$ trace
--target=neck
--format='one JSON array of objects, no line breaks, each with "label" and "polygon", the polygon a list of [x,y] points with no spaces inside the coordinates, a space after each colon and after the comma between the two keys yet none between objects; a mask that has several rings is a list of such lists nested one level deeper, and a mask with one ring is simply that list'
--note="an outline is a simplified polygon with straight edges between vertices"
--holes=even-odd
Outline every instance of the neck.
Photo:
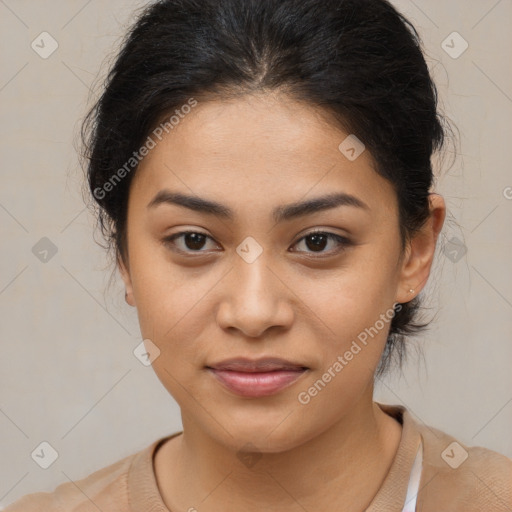
[{"label": "neck", "polygon": [[158,484],[164,501],[170,510],[224,510],[229,502],[230,508],[239,507],[246,511],[277,510],[320,510],[337,507],[342,503],[345,510],[364,510],[376,494],[389,470],[400,441],[401,427],[398,422],[386,414],[370,399],[359,403],[349,414],[312,439],[284,452],[248,454],[242,463],[236,452],[215,440],[204,431],[183,419],[183,434],[171,440],[155,455],[155,470]]}]

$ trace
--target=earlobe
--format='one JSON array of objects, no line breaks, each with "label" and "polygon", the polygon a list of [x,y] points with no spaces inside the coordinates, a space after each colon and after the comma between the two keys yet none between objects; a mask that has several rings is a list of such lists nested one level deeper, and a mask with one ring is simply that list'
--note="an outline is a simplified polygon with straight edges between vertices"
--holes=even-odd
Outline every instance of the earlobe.
[{"label": "earlobe", "polygon": [[136,306],[133,294],[133,289],[129,270],[123,261],[121,257],[118,257],[117,264],[118,262],[118,268],[122,278],[125,285],[125,299],[126,303],[134,307]]},{"label": "earlobe", "polygon": [[424,287],[428,279],[433,261],[436,246],[439,234],[443,226],[446,213],[446,209],[444,199],[438,194],[429,194],[430,210],[430,216],[420,229],[409,242],[403,264],[398,287],[396,302],[403,303],[411,301]]},{"label": "earlobe", "polygon": [[136,306],[135,305],[133,298],[133,294],[128,292],[129,291],[125,291],[125,302],[130,305],[132,306]]}]

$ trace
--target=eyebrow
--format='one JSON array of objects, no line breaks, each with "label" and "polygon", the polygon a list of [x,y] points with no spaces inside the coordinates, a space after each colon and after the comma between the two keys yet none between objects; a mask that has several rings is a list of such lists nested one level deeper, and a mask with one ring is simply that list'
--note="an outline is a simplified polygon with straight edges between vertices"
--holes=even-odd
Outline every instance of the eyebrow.
[{"label": "eyebrow", "polygon": [[[300,217],[321,211],[323,211],[341,206],[350,206],[370,211],[370,207],[360,199],[350,194],[344,193],[334,193],[305,201],[293,203],[276,207],[272,212],[273,219],[277,223]],[[216,216],[228,220],[233,220],[235,216],[232,209],[215,201],[205,199],[197,196],[187,195],[165,189],[158,192],[147,206],[148,210],[163,204],[168,204],[181,206],[197,212]]]}]

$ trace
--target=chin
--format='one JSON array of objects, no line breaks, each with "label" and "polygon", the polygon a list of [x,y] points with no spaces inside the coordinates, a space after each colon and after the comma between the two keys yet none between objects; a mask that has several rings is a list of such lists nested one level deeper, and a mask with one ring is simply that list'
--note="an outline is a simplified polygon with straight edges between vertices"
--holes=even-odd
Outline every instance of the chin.
[{"label": "chin", "polygon": [[305,430],[305,424],[299,425],[296,418],[292,419],[294,415],[292,412],[288,420],[283,421],[286,415],[280,417],[278,421],[272,420],[264,421],[260,417],[259,421],[255,421],[253,417],[248,417],[246,421],[242,422],[239,421],[226,423],[229,427],[227,432],[218,425],[212,426],[215,431],[214,437],[216,437],[218,442],[227,446],[237,452],[244,451],[252,451],[262,453],[281,453],[295,448],[315,437],[316,431]]}]

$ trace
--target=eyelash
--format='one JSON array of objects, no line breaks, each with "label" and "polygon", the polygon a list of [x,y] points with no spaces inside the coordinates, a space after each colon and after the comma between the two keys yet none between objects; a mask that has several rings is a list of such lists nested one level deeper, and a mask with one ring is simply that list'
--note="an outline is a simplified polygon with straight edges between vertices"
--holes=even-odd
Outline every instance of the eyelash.
[{"label": "eyelash", "polygon": [[[313,230],[302,237],[293,245],[295,245],[309,237],[315,235],[322,235],[326,236],[330,239],[333,239],[341,245],[341,248],[325,252],[316,253],[314,252],[310,252],[313,258],[320,258],[327,257],[320,254],[326,254],[327,256],[331,256],[337,254],[352,245],[354,244],[347,238],[337,234],[318,230]],[[207,252],[208,251],[196,250],[197,251],[190,250],[186,251],[176,248],[175,240],[187,234],[197,234],[202,235],[213,240],[213,238],[206,234],[199,231],[182,231],[184,232],[179,232],[163,239],[162,241],[165,246],[170,247],[173,251],[188,255],[192,253],[196,253],[198,254]],[[318,254],[318,257],[314,254]]]}]

